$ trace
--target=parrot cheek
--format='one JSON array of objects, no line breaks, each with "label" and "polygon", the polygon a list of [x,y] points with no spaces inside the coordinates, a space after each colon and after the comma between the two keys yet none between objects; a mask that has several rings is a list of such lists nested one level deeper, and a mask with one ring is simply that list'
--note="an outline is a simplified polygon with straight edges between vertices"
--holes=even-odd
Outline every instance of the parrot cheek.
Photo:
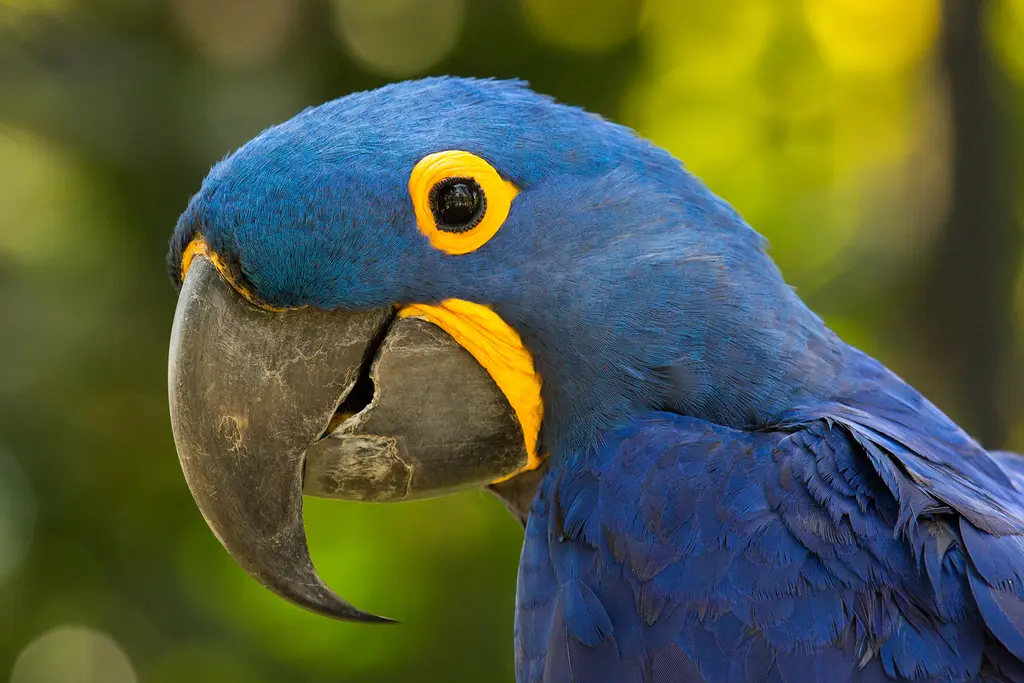
[{"label": "parrot cheek", "polygon": [[357,501],[401,501],[484,485],[520,470],[528,460],[522,432],[505,396],[474,358],[438,327],[419,319],[396,319],[391,308],[356,313],[309,310],[266,311],[248,302],[228,283],[208,257],[195,257],[184,279],[173,324],[169,357],[169,395],[172,429],[182,469],[196,503],[214,534],[239,564],[264,585],[295,604],[330,617],[355,621],[388,621],[357,609],[332,592],[319,578],[309,556],[302,516],[302,494]]}]

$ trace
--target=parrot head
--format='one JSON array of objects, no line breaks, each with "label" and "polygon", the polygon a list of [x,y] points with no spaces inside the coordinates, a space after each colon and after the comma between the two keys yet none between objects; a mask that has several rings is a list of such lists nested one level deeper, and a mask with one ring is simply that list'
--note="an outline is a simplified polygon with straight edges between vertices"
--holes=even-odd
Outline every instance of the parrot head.
[{"label": "parrot head", "polygon": [[547,463],[584,458],[603,433],[642,410],[671,410],[741,427],[765,421],[828,386],[841,360],[837,341],[787,287],[765,252],[763,240],[673,157],[618,125],[536,94],[517,82],[437,78],[390,85],[314,107],[263,133],[214,166],[178,222],[168,255],[172,277],[180,288],[169,357],[169,393],[175,442],[187,482],[208,524],[233,557],[265,586],[305,608],[346,620],[378,620],[348,604],[322,583],[310,561],[301,515],[302,494],[378,502],[409,500],[469,488],[535,479]]}]

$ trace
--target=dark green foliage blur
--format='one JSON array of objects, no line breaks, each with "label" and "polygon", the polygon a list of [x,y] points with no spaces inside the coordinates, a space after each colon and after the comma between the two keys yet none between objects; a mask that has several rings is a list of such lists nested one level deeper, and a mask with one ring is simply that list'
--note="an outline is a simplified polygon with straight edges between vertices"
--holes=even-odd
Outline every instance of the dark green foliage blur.
[{"label": "dark green foliage blur", "polygon": [[785,275],[838,332],[905,375],[990,446],[1024,448],[1024,351],[1021,251],[1024,49],[1024,0],[728,0],[74,0],[0,0],[0,679],[20,683],[182,683],[309,681],[512,681],[515,579],[521,531],[498,500],[482,492],[393,507],[305,501],[312,556],[325,579],[355,605],[404,622],[388,628],[343,624],[306,614],[271,595],[237,568],[204,525],[182,478],[172,443],[166,407],[166,350],[175,297],[163,263],[170,230],[211,164],[263,129],[313,104],[405,77],[442,73],[523,78],[536,89],[627,124],[671,150],[768,236]]}]

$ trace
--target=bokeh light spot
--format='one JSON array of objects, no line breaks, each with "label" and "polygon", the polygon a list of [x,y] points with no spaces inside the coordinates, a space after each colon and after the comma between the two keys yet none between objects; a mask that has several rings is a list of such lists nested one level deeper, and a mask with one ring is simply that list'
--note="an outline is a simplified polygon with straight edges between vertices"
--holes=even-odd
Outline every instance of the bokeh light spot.
[{"label": "bokeh light spot", "polygon": [[382,75],[394,77],[408,77],[422,72],[438,63],[452,51],[458,41],[464,21],[465,9],[464,0],[376,0],[370,3],[363,0],[334,0],[337,33],[353,57],[369,69]]},{"label": "bokeh light spot", "polygon": [[986,33],[994,51],[1011,76],[1019,82],[1024,83],[1024,0],[996,0],[987,4],[986,21]]},{"label": "bokeh light spot", "polygon": [[36,504],[28,479],[10,454],[0,448],[0,586],[19,569],[26,556],[32,535],[36,514]]},{"label": "bokeh light spot", "polygon": [[902,71],[919,63],[930,51],[935,41],[940,25],[940,0],[804,0],[804,9],[809,28],[824,56],[837,71],[872,74]]},{"label": "bokeh light spot", "polygon": [[11,677],[11,683],[136,683],[137,679],[131,663],[124,651],[110,636],[96,630],[85,627],[64,625],[47,632],[29,644],[20,654],[15,663]]},{"label": "bokeh light spot", "polygon": [[522,4],[525,15],[531,30],[544,41],[563,48],[586,53],[602,53],[621,45],[636,35],[639,29],[643,3],[632,0],[523,0]]},{"label": "bokeh light spot", "polygon": [[250,67],[265,64],[278,55],[286,44],[294,24],[297,12],[297,0],[175,0],[172,5],[174,16],[181,31],[205,58],[219,65],[229,67]]},{"label": "bokeh light spot", "polygon": [[96,255],[95,247],[87,234],[82,234],[83,198],[84,190],[80,170],[61,149],[35,134],[19,129],[0,126],[0,175],[4,180],[0,187],[0,255],[30,265]]},{"label": "bokeh light spot", "polygon": [[764,52],[779,23],[780,5],[772,0],[723,0],[713,3],[702,0],[657,0],[650,3],[644,23],[644,47],[650,67],[660,74],[664,84],[691,92],[728,90],[751,72]]},{"label": "bokeh light spot", "polygon": [[681,102],[670,98],[660,99],[658,95],[644,99],[649,118],[644,117],[641,122],[643,133],[671,151],[701,175],[713,174],[716,169],[726,169],[757,150],[757,121],[746,109],[739,107],[724,109],[716,103],[692,102]]}]

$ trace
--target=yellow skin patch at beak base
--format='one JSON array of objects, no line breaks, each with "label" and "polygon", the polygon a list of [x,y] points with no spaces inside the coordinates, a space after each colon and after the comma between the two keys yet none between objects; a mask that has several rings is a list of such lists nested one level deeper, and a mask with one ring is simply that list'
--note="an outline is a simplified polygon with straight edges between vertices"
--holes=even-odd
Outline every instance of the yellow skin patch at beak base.
[{"label": "yellow skin patch at beak base", "polygon": [[502,320],[500,316],[488,307],[459,299],[448,299],[438,305],[418,304],[407,305],[399,310],[398,316],[423,318],[446,331],[485,368],[509,402],[522,428],[528,459],[526,466],[491,483],[500,483],[526,471],[537,469],[543,461],[538,452],[537,445],[543,413],[541,394],[541,379],[535,370],[532,358],[518,333]]}]

